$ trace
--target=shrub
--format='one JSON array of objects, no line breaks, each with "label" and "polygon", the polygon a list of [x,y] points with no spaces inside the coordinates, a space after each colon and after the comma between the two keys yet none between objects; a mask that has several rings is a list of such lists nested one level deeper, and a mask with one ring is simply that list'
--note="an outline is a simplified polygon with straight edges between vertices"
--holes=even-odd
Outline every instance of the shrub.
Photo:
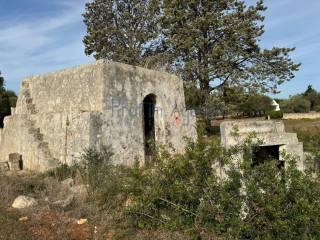
[{"label": "shrub", "polygon": [[270,111],[272,112],[268,112],[266,117],[270,116],[271,119],[282,119],[283,117],[283,112],[281,111]]},{"label": "shrub", "polygon": [[[134,183],[131,184],[128,177],[130,169],[124,166],[114,165],[112,161],[113,152],[110,146],[102,146],[100,150],[94,149],[92,148],[85,150],[81,157],[81,161],[76,165],[79,171],[83,182],[88,185],[88,200],[97,206],[100,210],[104,210],[110,213],[114,213],[122,207],[121,204],[127,200],[129,186],[133,188]],[[133,167],[130,171],[134,172]]]},{"label": "shrub", "polygon": [[317,112],[320,112],[320,105],[315,105],[317,106],[314,106],[313,110]]},{"label": "shrub", "polygon": [[46,173],[48,176],[53,177],[59,180],[60,181],[62,181],[68,178],[73,178],[75,177],[77,172],[77,168],[74,166],[69,166],[66,164],[61,164],[61,165],[54,169],[50,170]]},{"label": "shrub", "polygon": [[[200,139],[198,143],[189,143],[185,154],[172,156],[168,153],[160,154],[155,167],[150,171],[142,171],[144,181],[139,193],[134,195],[133,202],[127,212],[131,224],[135,227],[140,228],[165,229],[185,232],[199,238],[254,239],[312,239],[320,236],[320,208],[318,204],[320,197],[320,185],[319,180],[310,177],[297,170],[294,159],[287,158],[287,168],[279,168],[278,161],[266,161],[252,168],[250,153],[246,155],[244,160],[240,165],[233,157],[235,153],[244,152],[251,153],[247,150],[253,147],[251,141],[227,151],[221,148],[218,142],[209,143]],[[224,166],[222,174],[218,170]],[[216,165],[216,169],[211,168]]]},{"label": "shrub", "polygon": [[319,162],[320,156],[320,127],[315,127],[312,132],[296,129],[294,129],[297,134],[300,141],[303,142],[304,146],[304,151],[310,153],[312,157],[309,160],[307,157],[308,162],[306,163],[310,166],[308,166],[312,172],[320,172],[320,160]]},{"label": "shrub", "polygon": [[[118,220],[126,227],[130,226],[134,229],[162,230],[185,233],[195,239],[317,239],[320,235],[320,183],[318,178],[311,177],[297,170],[294,158],[286,156],[286,168],[279,168],[278,162],[274,160],[264,161],[252,168],[252,161],[251,150],[255,145],[253,139],[248,139],[241,145],[226,150],[221,147],[219,141],[213,139],[209,140],[200,136],[197,142],[189,141],[184,154],[172,154],[164,148],[159,149],[153,166],[141,166],[128,167],[114,166],[111,161],[112,153],[107,146],[98,151],[90,148],[82,155],[82,161],[79,165],[84,181],[88,184],[90,201],[96,203],[102,209],[116,214]],[[243,153],[244,158],[242,162],[237,161],[236,156]]]}]

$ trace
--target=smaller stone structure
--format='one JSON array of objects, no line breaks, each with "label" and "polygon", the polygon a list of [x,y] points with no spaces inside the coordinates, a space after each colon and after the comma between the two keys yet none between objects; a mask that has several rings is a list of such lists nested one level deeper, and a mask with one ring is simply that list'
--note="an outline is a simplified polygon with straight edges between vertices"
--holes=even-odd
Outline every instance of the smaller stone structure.
[{"label": "smaller stone structure", "polygon": [[221,123],[220,127],[221,133],[221,144],[228,149],[233,146],[240,144],[251,135],[254,133],[255,137],[254,141],[258,141],[261,140],[263,144],[262,144],[257,152],[257,157],[262,154],[268,154],[276,158],[281,162],[282,164],[284,160],[281,153],[285,152],[285,153],[298,157],[298,167],[300,170],[304,170],[304,166],[303,162],[304,160],[303,143],[299,142],[296,133],[286,133],[284,125],[282,121],[256,121],[252,120],[248,121],[243,121],[239,120],[237,121],[228,121]]}]

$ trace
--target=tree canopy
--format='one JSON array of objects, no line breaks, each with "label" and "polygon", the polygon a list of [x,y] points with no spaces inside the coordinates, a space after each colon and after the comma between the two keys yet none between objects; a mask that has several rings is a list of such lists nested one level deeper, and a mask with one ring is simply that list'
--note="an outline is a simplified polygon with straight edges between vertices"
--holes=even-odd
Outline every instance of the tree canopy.
[{"label": "tree canopy", "polygon": [[291,95],[289,99],[279,99],[278,102],[280,103],[280,107],[284,112],[293,113],[306,113],[312,111],[320,112],[320,92],[313,88],[313,86],[309,85],[307,89],[304,93],[298,94],[292,96]]},{"label": "tree canopy", "polygon": [[83,15],[85,23],[87,27],[87,34],[83,41],[86,48],[85,53],[89,55],[93,54],[96,59],[104,58],[115,61],[136,65],[142,65],[147,57],[151,55],[155,47],[155,43],[158,37],[159,31],[156,17],[159,11],[159,2],[156,0],[95,0],[86,4],[86,11]]},{"label": "tree canopy", "polygon": [[198,99],[189,101],[204,106],[212,91],[219,91],[224,87],[234,87],[239,86],[251,91],[270,92],[277,92],[277,86],[293,78],[300,65],[292,61],[289,55],[294,49],[274,47],[270,49],[265,49],[260,46],[260,40],[264,33],[263,23],[264,19],[263,13],[266,9],[262,0],[251,6],[247,6],[244,1],[238,0],[187,0],[183,1],[161,0],[95,0],[86,4],[86,11],[83,16],[88,32],[84,39],[87,54],[93,54],[97,59],[104,58],[136,65],[144,66],[148,59],[156,59],[167,63],[172,71],[180,76],[185,82],[186,87],[191,96]]},{"label": "tree canopy", "polygon": [[17,99],[17,98],[16,94],[12,91],[8,90],[5,89],[5,83],[4,79],[1,74],[1,71],[0,74],[0,128],[4,127],[3,126],[3,121],[5,117],[11,114],[11,107],[15,107]]}]

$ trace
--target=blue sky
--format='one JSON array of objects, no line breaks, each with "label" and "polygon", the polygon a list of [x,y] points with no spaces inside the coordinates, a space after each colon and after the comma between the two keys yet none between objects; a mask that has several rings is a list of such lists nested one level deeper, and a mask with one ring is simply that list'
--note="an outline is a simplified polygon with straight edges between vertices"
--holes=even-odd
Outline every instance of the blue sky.
[{"label": "blue sky", "polygon": [[[39,74],[93,61],[92,57],[85,56],[82,41],[86,29],[82,21],[81,14],[84,10],[84,5],[87,0],[0,0],[0,68],[6,80],[7,88],[19,91],[20,84],[23,78],[32,75]],[[293,81],[284,84],[280,87],[281,93],[278,97],[284,97],[304,91],[310,83],[320,91],[320,20],[318,16],[320,8],[320,0],[264,0],[267,7],[265,26],[266,32],[261,41],[262,46],[269,48],[273,46],[286,47],[297,47],[296,51],[291,55],[294,60],[303,63],[300,70]],[[246,0],[247,4],[253,4],[255,0]]]}]

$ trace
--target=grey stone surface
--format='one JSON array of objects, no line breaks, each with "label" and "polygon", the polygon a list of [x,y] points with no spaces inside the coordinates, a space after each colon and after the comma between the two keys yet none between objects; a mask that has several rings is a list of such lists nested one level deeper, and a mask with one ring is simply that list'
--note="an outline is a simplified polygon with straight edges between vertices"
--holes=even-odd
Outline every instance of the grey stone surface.
[{"label": "grey stone surface", "polygon": [[156,145],[171,143],[178,152],[184,150],[184,144],[183,137],[196,138],[195,115],[194,111],[186,111],[183,87],[183,82],[175,76],[164,72],[159,72],[104,60],[100,60],[93,63],[53,73],[26,78],[22,83],[17,105],[12,115],[4,119],[4,129],[0,131],[0,161],[8,161],[9,153],[19,153],[23,159],[24,169],[39,171],[45,171],[62,163],[70,165],[78,160],[84,149],[89,147],[98,148],[103,145],[111,145],[115,154],[113,158],[114,162],[120,164],[132,165],[135,161],[145,163],[143,112],[143,100],[148,95],[153,93],[156,97],[155,134]]},{"label": "grey stone surface", "polygon": [[[284,123],[281,121],[274,121],[270,120],[266,121],[252,120],[240,120],[236,121],[226,121],[220,124],[221,138],[221,144],[228,149],[233,146],[243,143],[245,139],[254,134],[255,136],[253,140],[255,142],[262,141],[262,146],[268,146],[279,145],[280,152],[282,152],[298,158],[298,167],[300,170],[304,170],[304,160],[303,143],[299,142],[296,133],[286,133],[285,130]],[[281,155],[279,160],[283,160]]]},{"label": "grey stone surface", "polygon": [[62,186],[66,188],[70,188],[74,186],[74,180],[72,178],[68,178],[68,179],[63,180],[61,183]]},{"label": "grey stone surface", "polygon": [[3,173],[9,171],[9,163],[7,162],[0,162],[0,173]]},{"label": "grey stone surface", "polygon": [[66,199],[56,201],[52,203],[52,205],[58,207],[62,208],[66,208],[72,204],[74,200],[74,195],[70,195],[65,198]]},{"label": "grey stone surface", "polygon": [[26,196],[20,195],[22,196],[18,196],[14,201],[12,205],[12,207],[18,209],[22,209],[36,206],[37,205],[37,201],[34,198]]},{"label": "grey stone surface", "polygon": [[21,169],[22,165],[21,160],[22,162],[21,155],[18,153],[10,153],[9,156],[9,166],[11,171],[18,171],[23,170]]}]

